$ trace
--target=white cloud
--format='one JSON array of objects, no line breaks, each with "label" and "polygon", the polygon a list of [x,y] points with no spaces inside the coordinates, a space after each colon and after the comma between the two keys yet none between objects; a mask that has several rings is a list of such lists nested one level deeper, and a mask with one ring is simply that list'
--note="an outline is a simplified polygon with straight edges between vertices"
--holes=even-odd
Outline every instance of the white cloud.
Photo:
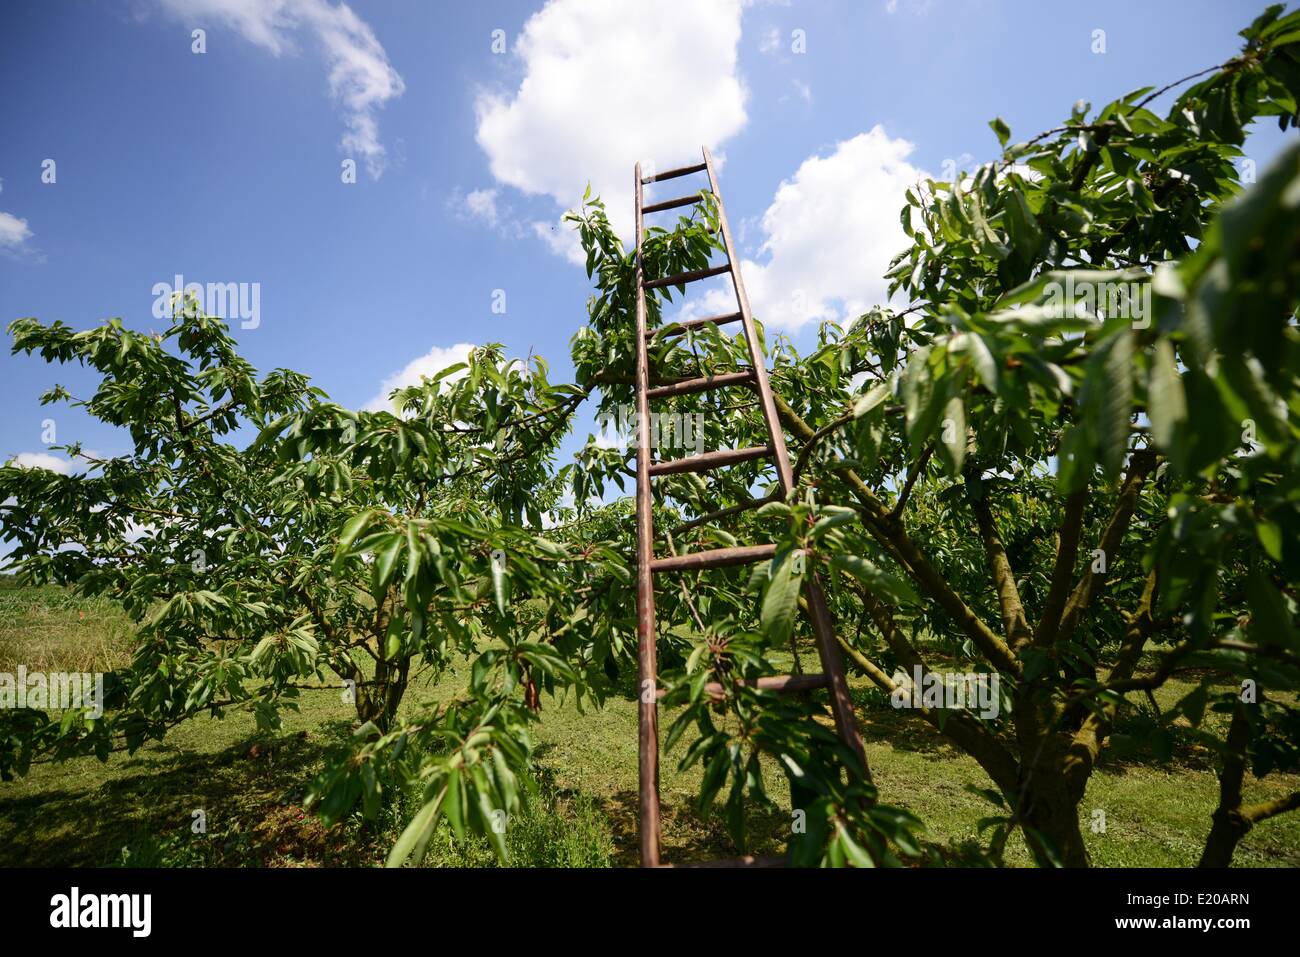
[{"label": "white cloud", "polygon": [[532,194],[550,196],[564,208],[577,204],[587,183],[605,200],[612,224],[626,237],[631,231],[633,164],[653,160],[661,169],[695,160],[702,145],[716,148],[746,124],[745,90],[737,70],[737,48],[741,33],[740,0],[672,0],[614,3],[603,0],[552,0],[526,23],[513,51],[523,66],[523,79],[513,94],[484,91],[476,102],[478,142],[487,155],[495,180]]},{"label": "white cloud", "polygon": [[764,54],[771,54],[777,51],[781,43],[780,32],[774,27],[767,30],[763,35],[760,41],[759,47],[759,51]]},{"label": "white cloud", "polygon": [[[886,300],[888,261],[909,244],[900,224],[898,212],[905,203],[904,192],[926,174],[906,161],[915,146],[906,140],[891,138],[879,125],[837,145],[827,157],[813,156],[804,161],[791,179],[782,182],[759,224],[764,238],[759,253],[760,262],[742,261],[742,273],[755,316],[773,328],[794,331],[811,322],[849,319]],[[735,309],[730,287],[712,291],[683,312],[685,316]]]},{"label": "white cloud", "polygon": [[906,12],[919,16],[923,16],[929,13],[933,4],[933,0],[887,0],[885,7],[886,13],[891,15],[897,13],[901,6],[905,8]]},{"label": "white cloud", "polygon": [[0,211],[0,249],[13,251],[21,249],[29,238],[33,235],[26,221],[6,212]]},{"label": "white cloud", "polygon": [[557,220],[554,224],[537,220],[531,224],[533,234],[543,241],[551,252],[566,259],[576,265],[585,265],[587,255],[581,244],[577,231],[568,224]]},{"label": "white cloud", "polygon": [[479,188],[464,194],[460,189],[452,190],[446,201],[446,207],[456,219],[494,230],[504,238],[519,239],[534,232],[533,224],[520,217],[509,203],[505,201],[500,190],[495,188]]},{"label": "white cloud", "polygon": [[[427,353],[414,359],[400,370],[386,377],[383,381],[377,394],[362,407],[368,411],[395,411],[389,396],[394,390],[418,384],[423,377],[431,377],[439,371],[456,363],[466,361],[468,355],[477,346],[467,343],[458,343],[446,348],[435,346]],[[449,377],[448,382],[460,378],[464,373],[458,372]]]},{"label": "white cloud", "polygon": [[812,91],[809,84],[794,78],[791,82],[796,95],[805,102],[812,102]]},{"label": "white cloud", "polygon": [[26,469],[44,469],[63,475],[71,474],[73,467],[73,463],[67,459],[47,453],[39,452],[20,452],[10,460],[7,464]]},{"label": "white cloud", "polygon": [[205,19],[220,22],[238,31],[244,38],[277,56],[297,51],[291,33],[301,30],[308,31],[319,45],[329,67],[329,86],[332,97],[341,105],[346,128],[340,144],[346,154],[363,158],[373,179],[381,176],[386,163],[386,150],[379,138],[376,111],[388,101],[404,94],[404,82],[388,61],[388,56],[371,29],[346,3],[331,4],[328,0],[159,0],[162,6],[181,21],[200,27]]},{"label": "white cloud", "polygon": [[490,226],[496,226],[499,216],[497,204],[498,191],[494,189],[480,189],[472,191],[466,195],[464,202],[464,208],[471,218],[481,221]]}]

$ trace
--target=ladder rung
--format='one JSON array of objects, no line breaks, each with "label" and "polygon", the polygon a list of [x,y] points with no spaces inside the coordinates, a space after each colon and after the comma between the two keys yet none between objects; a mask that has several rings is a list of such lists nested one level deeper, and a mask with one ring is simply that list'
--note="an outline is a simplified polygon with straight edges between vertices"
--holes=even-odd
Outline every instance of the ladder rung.
[{"label": "ladder rung", "polygon": [[798,692],[822,688],[829,686],[831,680],[825,674],[803,674],[795,675],[762,677],[753,681],[745,681],[741,684],[755,687],[759,690],[768,690],[782,692]]},{"label": "ladder rung", "polygon": [[673,323],[646,331],[646,337],[652,339],[658,336],[678,335],[697,328],[709,325],[722,325],[740,320],[743,315],[739,312],[728,313]]},{"label": "ladder rung", "polygon": [[[828,687],[830,682],[825,674],[804,674],[800,675],[774,676],[764,677],[754,680],[743,680],[735,683],[740,685],[767,691],[794,693]],[[705,686],[705,693],[715,699],[725,698],[725,690],[722,684],[715,682],[708,682]],[[658,689],[657,696],[661,698],[667,695],[667,689]]]},{"label": "ladder rung", "polygon": [[687,472],[701,472],[772,455],[772,446],[760,446],[741,449],[723,450],[654,463],[649,466],[649,475],[654,476]]},{"label": "ladder rung", "polygon": [[680,285],[712,277],[728,272],[732,266],[728,263],[719,266],[709,267],[669,276],[644,282],[644,287],[648,289],[659,288],[667,286]]},{"label": "ladder rung", "polygon": [[647,214],[676,208],[700,202],[702,199],[702,194],[695,194],[659,202],[643,207],[642,213]]},{"label": "ladder rung", "polygon": [[741,371],[685,380],[649,389],[646,394],[648,399],[656,399],[691,394],[739,384],[752,383],[755,377],[753,371]]},{"label": "ladder rung", "polygon": [[672,169],[647,177],[642,177],[642,184],[648,184],[663,181],[699,172],[705,171],[707,167],[706,163],[701,163]]},{"label": "ladder rung", "polygon": [[776,545],[769,545],[729,547],[691,553],[652,560],[651,571],[655,573],[672,571],[705,569],[755,563],[774,557],[776,550]]}]

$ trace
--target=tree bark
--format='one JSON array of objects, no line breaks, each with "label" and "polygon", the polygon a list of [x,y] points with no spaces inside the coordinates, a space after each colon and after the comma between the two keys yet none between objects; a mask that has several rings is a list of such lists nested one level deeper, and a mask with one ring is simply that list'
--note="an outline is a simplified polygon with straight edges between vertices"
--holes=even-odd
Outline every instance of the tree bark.
[{"label": "tree bark", "polygon": [[[1079,799],[1067,786],[1063,775],[1053,768],[1044,774],[1040,768],[1037,778],[1022,791],[1022,809],[1020,817],[1030,851],[1039,866],[1052,866],[1052,853],[1062,866],[1074,868],[1089,867],[1089,861],[1078,814]],[[1044,846],[1045,840],[1050,847]]]},{"label": "tree bark", "polygon": [[1246,761],[1246,751],[1249,741],[1249,726],[1244,704],[1237,702],[1226,738],[1226,747],[1223,765],[1219,773],[1220,797],[1219,804],[1212,816],[1212,825],[1198,867],[1228,867],[1238,843],[1253,826],[1241,813],[1242,790]]},{"label": "tree bark", "polygon": [[377,660],[374,680],[366,683],[358,682],[355,697],[356,710],[359,720],[372,722],[383,732],[390,730],[407,686],[409,659],[404,657],[394,662],[381,658]]}]

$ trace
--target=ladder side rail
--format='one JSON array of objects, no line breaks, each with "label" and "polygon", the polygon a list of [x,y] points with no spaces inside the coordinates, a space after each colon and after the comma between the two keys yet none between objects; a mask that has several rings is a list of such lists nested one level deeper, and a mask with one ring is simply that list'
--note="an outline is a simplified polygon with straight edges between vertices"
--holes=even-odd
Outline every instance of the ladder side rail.
[{"label": "ladder side rail", "polygon": [[[730,263],[734,286],[763,415],[767,426],[782,493],[788,494],[793,486],[793,478],[783,429],[780,423],[766,369],[766,360],[758,339],[710,152],[705,146],[703,153],[711,190],[717,206],[725,253]],[[860,761],[859,774],[870,781],[869,767],[853,710],[834,627],[817,574],[812,571],[806,585],[810,615],[823,669],[828,678],[833,717],[840,737]]]},{"label": "ladder side rail", "polygon": [[841,654],[835,634],[835,629],[818,575],[814,570],[808,577],[805,586],[813,629],[823,670],[827,677],[831,708],[837,732],[845,744],[858,760],[857,776],[868,783],[872,783],[871,773],[850,697]]},{"label": "ladder side rail", "polygon": [[635,218],[636,324],[637,489],[636,494],[637,540],[638,684],[639,788],[639,834],[640,858],[643,866],[656,867],[660,862],[659,760],[657,698],[653,692],[657,687],[656,633],[653,573],[653,529],[649,412],[649,376],[646,334],[647,323],[642,250],[643,226],[643,189],[641,166],[638,162],[635,168]]},{"label": "ladder side rail", "polygon": [[761,410],[769,432],[782,493],[787,495],[793,486],[793,477],[783,430],[779,421],[766,369],[766,361],[756,333],[748,300],[710,152],[706,146],[703,151],[710,187],[717,207],[725,254],[730,265],[736,298],[760,401]]}]

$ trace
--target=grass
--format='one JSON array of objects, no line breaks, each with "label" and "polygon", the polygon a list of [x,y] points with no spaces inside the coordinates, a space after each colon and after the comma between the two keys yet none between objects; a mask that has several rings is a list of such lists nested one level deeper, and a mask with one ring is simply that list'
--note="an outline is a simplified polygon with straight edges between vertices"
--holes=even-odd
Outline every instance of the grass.
[{"label": "grass", "polygon": [[[302,808],[303,788],[353,725],[352,708],[333,690],[303,692],[299,712],[286,712],[280,734],[258,734],[251,714],[232,713],[222,722],[203,717],[177,727],[164,741],[102,763],[92,758],[35,766],[24,779],[0,784],[0,866],[368,866],[379,865],[416,801],[403,795],[379,821],[350,820],[328,829]],[[614,697],[601,710],[545,699],[536,741],[538,793],[507,831],[512,864],[549,867],[616,866],[636,864],[637,722],[634,699]],[[1187,737],[1166,764],[1139,753],[1120,760],[1108,752],[1091,782],[1081,810],[1091,857],[1098,866],[1192,866],[1199,854],[1218,795],[1213,756]],[[966,786],[990,787],[980,767],[911,715],[888,707],[879,694],[851,678],[871,767],[884,801],[909,809],[927,823],[929,842],[955,850],[979,837],[978,822],[995,809]],[[81,600],[57,588],[16,589],[0,580],[0,669],[104,671],[128,660],[131,625],[111,603]],[[700,818],[693,806],[699,771],[677,771],[682,745],[661,761],[664,858],[679,861],[736,854],[718,817]],[[1300,814],[1265,821],[1243,840],[1234,862],[1243,866],[1300,866]],[[433,842],[427,864],[435,866],[496,866],[485,840],[455,841],[444,828]],[[749,816],[752,853],[778,853],[790,821],[785,812],[758,809]],[[456,693],[467,677],[453,669],[435,688],[414,682],[404,708]],[[1273,775],[1246,785],[1250,802],[1300,788],[1300,776]],[[769,793],[782,808],[786,801],[783,778],[769,766]],[[1157,702],[1167,708],[1191,686],[1172,684],[1158,691]],[[1029,864],[1024,844],[1014,837],[1006,855],[1009,864]],[[1096,812],[1104,814],[1105,832],[1090,828]]]},{"label": "grass", "polygon": [[13,673],[21,662],[30,671],[64,671],[87,672],[105,671],[129,662],[132,625],[119,606],[105,599],[86,599],[56,586],[16,587],[11,576],[0,576],[0,671]]}]

